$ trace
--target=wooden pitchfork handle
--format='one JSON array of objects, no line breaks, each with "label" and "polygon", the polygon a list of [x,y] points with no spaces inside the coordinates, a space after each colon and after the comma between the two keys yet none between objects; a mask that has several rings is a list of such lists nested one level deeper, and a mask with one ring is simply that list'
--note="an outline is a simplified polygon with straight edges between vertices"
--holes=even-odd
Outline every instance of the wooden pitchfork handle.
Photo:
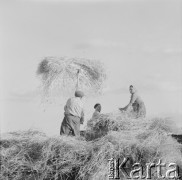
[{"label": "wooden pitchfork handle", "polygon": [[76,90],[78,90],[79,86],[79,77],[80,69],[78,69],[77,72],[77,77]]}]

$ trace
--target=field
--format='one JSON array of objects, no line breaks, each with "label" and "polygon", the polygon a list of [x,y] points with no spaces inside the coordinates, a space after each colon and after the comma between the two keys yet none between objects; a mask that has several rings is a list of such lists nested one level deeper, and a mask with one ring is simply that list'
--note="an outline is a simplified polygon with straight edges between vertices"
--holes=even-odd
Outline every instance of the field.
[{"label": "field", "polygon": [[[146,163],[157,163],[160,159],[167,164],[170,163],[176,163],[179,167],[179,175],[182,175],[182,144],[180,144],[180,139],[176,140],[175,138],[180,138],[180,134],[179,136],[172,135],[178,130],[173,124],[172,119],[168,118],[134,119],[126,117],[124,114],[119,113],[103,114],[99,119],[95,120],[81,137],[69,137],[65,136],[49,137],[45,134],[41,132],[33,130],[13,132],[1,135],[0,145],[1,149],[0,158],[1,156],[1,170],[0,179],[5,180],[54,180],[107,180],[109,171],[108,164],[108,159],[113,158],[119,158],[128,157],[129,159],[126,165],[126,168],[129,172],[132,168],[132,164],[136,162],[140,163],[144,168]],[[157,174],[155,168],[152,172],[152,179],[157,179]],[[167,169],[164,168],[162,172],[165,173]],[[120,179],[126,179],[123,175]]]}]

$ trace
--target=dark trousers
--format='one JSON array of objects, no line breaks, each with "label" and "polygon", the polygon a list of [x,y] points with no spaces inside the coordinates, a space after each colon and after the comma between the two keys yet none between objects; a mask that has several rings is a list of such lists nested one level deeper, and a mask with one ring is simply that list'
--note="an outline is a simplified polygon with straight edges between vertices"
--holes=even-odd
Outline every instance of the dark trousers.
[{"label": "dark trousers", "polygon": [[65,115],[65,116],[62,122],[60,131],[60,135],[64,135],[62,134],[76,136],[80,136],[80,118],[75,116],[69,115]]}]

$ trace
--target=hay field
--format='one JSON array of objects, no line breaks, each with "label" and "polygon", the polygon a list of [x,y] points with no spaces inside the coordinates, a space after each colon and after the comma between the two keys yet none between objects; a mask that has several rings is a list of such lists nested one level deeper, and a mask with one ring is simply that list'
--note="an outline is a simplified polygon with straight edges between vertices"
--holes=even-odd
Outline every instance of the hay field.
[{"label": "hay field", "polygon": [[[168,118],[136,119],[127,118],[123,113],[116,113],[105,114],[101,115],[87,130],[84,137],[69,137],[65,136],[49,137],[45,134],[38,131],[28,130],[30,131],[13,132],[1,135],[0,145],[1,149],[0,158],[1,156],[1,168],[0,179],[5,180],[77,180],[108,180],[108,158],[129,157],[129,161],[126,168],[131,169],[132,163],[138,162],[144,165],[151,162],[157,162],[159,158],[164,162],[169,163],[173,162],[179,165],[180,174],[182,171],[182,144],[179,143],[170,135],[177,131],[175,126],[174,128],[172,119]],[[157,179],[155,170],[153,171],[152,178]],[[121,179],[125,179],[123,176]]]}]

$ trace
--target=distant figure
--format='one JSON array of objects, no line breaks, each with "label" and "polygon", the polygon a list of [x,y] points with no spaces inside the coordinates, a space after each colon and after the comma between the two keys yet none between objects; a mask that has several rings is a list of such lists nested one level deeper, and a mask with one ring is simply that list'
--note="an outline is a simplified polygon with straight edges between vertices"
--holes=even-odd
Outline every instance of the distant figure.
[{"label": "distant figure", "polygon": [[129,104],[123,108],[118,108],[122,111],[127,111],[128,109],[128,108],[132,107],[133,112],[136,114],[136,118],[145,117],[146,115],[146,109],[143,101],[138,94],[136,88],[132,85],[130,85],[129,90],[131,94],[131,98]]},{"label": "distant figure", "polygon": [[92,128],[96,122],[96,120],[99,116],[101,111],[101,105],[98,103],[94,105],[94,108],[95,110],[93,114],[91,119],[87,122],[87,126],[90,128]]},{"label": "distant figure", "polygon": [[94,105],[94,108],[95,110],[92,116],[92,119],[96,118],[100,115],[101,109],[101,105],[98,103]]},{"label": "distant figure", "polygon": [[66,134],[64,135],[80,136],[80,124],[83,124],[84,120],[84,114],[82,98],[83,98],[84,94],[82,91],[75,91],[75,97],[69,98],[64,108],[65,112],[64,115],[65,115],[61,125],[60,134],[61,135]]}]

